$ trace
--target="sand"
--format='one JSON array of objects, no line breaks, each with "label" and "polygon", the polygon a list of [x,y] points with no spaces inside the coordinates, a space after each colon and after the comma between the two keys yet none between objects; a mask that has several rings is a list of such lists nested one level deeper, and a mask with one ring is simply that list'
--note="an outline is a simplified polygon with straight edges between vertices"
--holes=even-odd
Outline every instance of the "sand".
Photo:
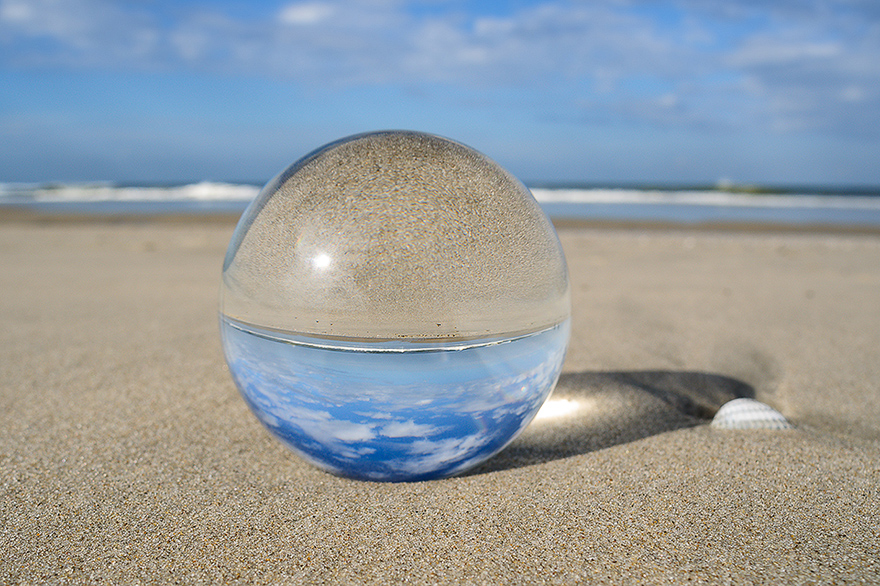
[{"label": "sand", "polygon": [[[614,583],[880,583],[880,235],[836,232],[567,226],[560,229],[572,280],[574,324],[570,349],[555,399],[574,410],[535,422],[506,451],[465,477],[413,484],[373,484],[337,478],[309,466],[268,435],[248,410],[229,377],[219,346],[216,307],[221,262],[234,223],[223,219],[45,221],[6,214],[0,225],[0,583]],[[797,427],[789,431],[733,431],[710,428],[709,419],[723,402],[745,395],[775,406]]]}]

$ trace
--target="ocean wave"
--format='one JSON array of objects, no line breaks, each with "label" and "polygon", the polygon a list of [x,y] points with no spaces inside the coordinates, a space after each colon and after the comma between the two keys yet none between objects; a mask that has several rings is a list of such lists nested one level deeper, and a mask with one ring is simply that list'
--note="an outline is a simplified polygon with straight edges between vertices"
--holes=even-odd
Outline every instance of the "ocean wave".
[{"label": "ocean wave", "polygon": [[617,188],[560,189],[535,188],[531,190],[538,203],[595,204],[655,204],[733,207],[790,208],[872,209],[880,211],[880,197],[853,195],[777,194],[756,194],[701,190],[685,191],[644,190]]},{"label": "ocean wave", "polygon": [[259,187],[247,184],[205,182],[174,186],[119,186],[101,183],[36,185],[32,184],[0,184],[0,200],[15,201],[27,201],[52,203],[103,202],[165,202],[182,201],[223,202],[252,200],[260,191]]},{"label": "ocean wave", "polygon": [[[669,189],[614,187],[534,187],[531,192],[547,214],[556,217],[604,219],[659,220],[677,222],[744,221],[763,221],[783,223],[801,222],[880,225],[880,197],[872,192],[793,193],[747,193],[714,189]],[[176,185],[121,185],[109,183],[69,183],[45,184],[0,183],[0,205],[25,206],[62,213],[72,211],[119,214],[194,212],[199,213],[238,213],[259,194],[261,188],[254,184],[204,181],[196,183]]]}]

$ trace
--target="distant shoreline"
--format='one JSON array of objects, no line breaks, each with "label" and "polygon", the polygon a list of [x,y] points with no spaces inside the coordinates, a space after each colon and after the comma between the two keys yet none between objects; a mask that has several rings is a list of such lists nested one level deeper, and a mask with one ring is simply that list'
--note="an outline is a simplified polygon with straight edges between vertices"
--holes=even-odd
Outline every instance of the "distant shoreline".
[{"label": "distant shoreline", "polygon": [[[738,226],[768,225],[813,230],[815,226],[848,231],[875,231],[880,229],[880,188],[789,188],[788,193],[778,188],[753,188],[730,185],[678,188],[671,185],[628,187],[617,184],[605,187],[558,183],[551,186],[532,185],[532,192],[547,215],[559,221],[584,224],[621,225],[723,226],[728,229]],[[101,183],[28,185],[0,184],[0,212],[8,217],[16,215],[46,218],[57,216],[108,218],[166,216],[203,216],[238,217],[260,192],[260,187],[250,184],[201,182],[192,184],[128,186]]]},{"label": "distant shoreline", "polygon": [[[880,235],[880,226],[828,224],[815,223],[805,224],[785,224],[761,222],[703,222],[691,223],[642,220],[610,220],[551,217],[552,222],[557,230],[609,230],[653,232],[672,231],[758,233],[803,234],[825,233],[839,235]],[[161,224],[174,225],[186,224],[201,225],[227,225],[231,229],[236,225],[241,213],[170,213],[148,214],[141,213],[129,214],[115,214],[79,212],[48,212],[38,209],[9,206],[0,206],[0,224],[56,225],[61,224],[114,224],[125,225]]]},{"label": "distant shoreline", "polygon": [[651,191],[664,192],[712,192],[757,195],[807,195],[880,197],[880,185],[846,185],[772,184],[734,183],[723,182],[715,183],[655,183],[571,182],[535,181],[525,183],[531,189],[550,189],[554,190],[569,189],[594,190],[598,189]]},{"label": "distant shoreline", "polygon": [[[759,195],[811,195],[880,197],[880,185],[862,184],[802,184],[734,182],[720,181],[715,183],[689,182],[628,182],[594,181],[555,181],[535,180],[523,182],[531,189],[570,190],[628,190],[670,192],[688,191],[693,192],[712,192]],[[6,195],[37,190],[55,191],[73,187],[88,189],[173,189],[194,186],[247,186],[259,191],[266,181],[241,180],[144,182],[134,181],[97,181],[36,181],[32,182],[0,181],[0,200]]]}]

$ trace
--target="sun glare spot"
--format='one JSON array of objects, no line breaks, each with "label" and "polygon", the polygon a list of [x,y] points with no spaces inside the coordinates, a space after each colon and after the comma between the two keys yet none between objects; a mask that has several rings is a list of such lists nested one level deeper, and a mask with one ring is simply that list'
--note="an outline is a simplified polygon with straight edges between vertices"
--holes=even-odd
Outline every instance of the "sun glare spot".
[{"label": "sun glare spot", "polygon": [[576,401],[565,399],[551,399],[546,402],[536,415],[535,420],[551,419],[569,415],[580,409],[580,404]]},{"label": "sun glare spot", "polygon": [[312,261],[313,265],[316,269],[323,269],[327,268],[330,264],[331,260],[330,256],[325,253],[320,253],[314,257]]}]

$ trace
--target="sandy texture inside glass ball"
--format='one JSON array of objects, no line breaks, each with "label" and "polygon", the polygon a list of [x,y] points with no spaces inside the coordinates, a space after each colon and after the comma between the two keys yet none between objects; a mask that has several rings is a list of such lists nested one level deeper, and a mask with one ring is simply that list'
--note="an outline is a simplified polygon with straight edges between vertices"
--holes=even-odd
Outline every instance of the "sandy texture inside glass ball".
[{"label": "sandy texture inside glass ball", "polygon": [[464,339],[527,333],[546,329],[564,321],[569,315],[568,281],[563,253],[553,228],[526,187],[489,158],[462,144],[432,135],[413,132],[379,132],[350,137],[326,146],[304,157],[269,183],[246,211],[232,239],[224,265],[221,310],[227,317],[260,327],[321,337],[373,340],[394,339]]}]

